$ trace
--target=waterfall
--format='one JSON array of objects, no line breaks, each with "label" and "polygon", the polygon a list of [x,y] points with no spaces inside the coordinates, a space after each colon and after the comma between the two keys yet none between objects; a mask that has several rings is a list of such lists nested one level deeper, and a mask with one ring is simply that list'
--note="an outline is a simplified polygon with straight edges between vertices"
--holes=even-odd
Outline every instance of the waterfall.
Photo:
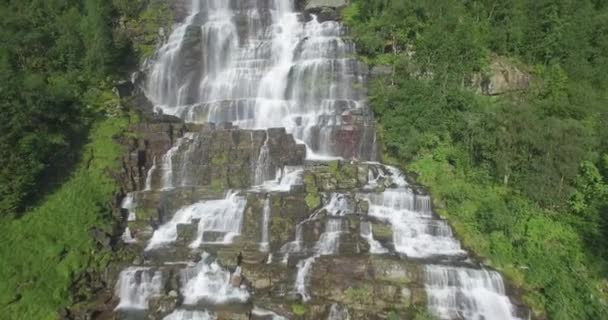
[{"label": "waterfall", "polygon": [[124,198],[121,204],[121,208],[127,210],[128,212],[128,216],[127,221],[131,222],[136,220],[136,215],[135,210],[137,206],[135,202],[133,193],[128,193]]},{"label": "waterfall", "polygon": [[133,238],[130,230],[129,227],[126,227],[124,232],[121,237],[122,241],[128,244],[131,243],[136,243],[137,241],[137,240]]},{"label": "waterfall", "polygon": [[213,320],[217,318],[214,315],[206,311],[199,311],[185,310],[179,309],[174,311],[170,314],[163,318],[163,320]]},{"label": "waterfall", "polygon": [[[375,279],[388,284],[390,280],[377,277],[385,261],[398,264],[397,255],[408,269],[417,264],[423,271],[429,310],[439,318],[449,320],[516,319],[500,274],[474,266],[447,222],[433,213],[430,196],[416,192],[399,169],[376,162],[365,162],[376,158],[376,137],[373,118],[364,89],[368,72],[366,66],[356,60],[356,50],[340,22],[319,20],[314,14],[295,12],[295,0],[191,0],[188,17],[175,26],[169,38],[151,59],[145,91],[155,110],[178,117],[188,123],[179,132],[186,131],[164,155],[153,158],[145,182],[145,192],[128,194],[121,205],[129,214],[127,220],[134,221],[122,236],[125,243],[134,242],[131,230],[139,243],[146,243],[142,262],[148,267],[130,267],[122,271],[116,287],[118,310],[145,310],[151,298],[175,301],[176,305],[162,312],[166,320],[238,318],[247,313],[257,319],[279,320],[294,316],[287,306],[295,304],[284,298],[295,291],[305,303],[318,296],[310,310],[323,311],[329,320],[349,320],[351,315],[340,295],[316,293],[310,286],[320,270],[345,270],[351,261],[366,268],[365,282]],[[355,176],[337,175],[327,171],[326,161],[332,159],[364,161],[353,165]],[[220,200],[216,194],[219,174],[231,186],[239,185],[241,189],[227,192]],[[232,129],[222,129],[216,142],[205,133],[213,127],[196,123],[232,124]],[[400,299],[420,302],[420,290],[410,290],[401,281]],[[309,202],[310,188],[317,189],[323,200],[323,207],[312,210]],[[146,224],[144,217],[163,207],[163,225]],[[247,204],[248,199],[263,199],[263,206]],[[366,242],[371,249],[362,256],[359,245]],[[294,149],[296,143],[305,144],[307,162],[302,159],[304,148]],[[156,310],[150,310],[145,318],[161,316]],[[269,247],[271,242],[283,241],[279,249]],[[294,241],[281,231],[293,232],[296,223]],[[458,258],[470,267],[453,266]],[[345,189],[344,178],[357,187]],[[280,200],[278,209],[271,205],[271,198]],[[262,130],[266,131],[264,144],[260,147]],[[299,259],[294,268],[290,257]],[[368,311],[357,309],[356,317]],[[367,166],[369,172],[358,172]]]},{"label": "waterfall", "polygon": [[267,197],[264,201],[263,211],[262,230],[262,238],[260,244],[260,250],[266,253],[269,249],[269,227],[271,210],[270,205],[270,200],[268,196]]},{"label": "waterfall", "polygon": [[254,185],[261,185],[266,181],[270,174],[270,169],[271,163],[270,152],[268,142],[270,138],[268,133],[266,133],[266,139],[263,145],[260,150],[259,156],[255,164],[254,177]]},{"label": "waterfall", "polygon": [[148,171],[146,176],[145,187],[144,191],[148,191],[152,190],[152,180],[153,174],[156,170],[157,168],[156,161],[156,157],[154,157],[153,160],[153,164]]},{"label": "waterfall", "polygon": [[[236,236],[240,234],[241,227],[246,200],[236,192],[228,192],[225,199],[217,200],[202,201],[178,210],[170,221],[165,224],[160,226],[154,233],[145,250],[150,250],[155,249],[176,241],[177,239],[177,228],[178,224],[190,224],[199,218],[198,225],[197,239],[190,246],[194,248],[199,246],[203,243],[215,242],[228,243]],[[211,240],[204,237],[208,233],[220,236],[216,239]]]},{"label": "waterfall", "polygon": [[383,254],[388,253],[388,249],[384,248],[381,243],[374,239],[373,232],[373,225],[369,222],[361,222],[360,226],[360,230],[361,236],[367,241],[370,246],[370,253],[375,254]]},{"label": "waterfall", "polygon": [[509,299],[505,294],[505,290],[502,278],[498,273],[482,269],[478,270],[465,268],[450,267],[435,265],[428,265],[425,269],[425,285],[428,296],[428,306],[430,310],[442,319],[452,319],[456,318],[477,319],[515,320],[514,311]]},{"label": "waterfall", "polygon": [[[308,146],[311,158],[341,155],[335,146],[340,129],[351,125],[343,122],[343,115],[366,109],[365,95],[359,89],[365,82],[365,68],[354,57],[356,52],[353,43],[342,38],[344,31],[340,23],[332,21],[319,22],[316,18],[302,24],[292,1],[270,1],[268,9],[256,6],[242,8],[230,1],[216,0],[193,3],[191,14],[172,34],[166,44],[158,51],[145,92],[152,102],[166,114],[175,115],[191,122],[231,122],[242,128],[261,129],[283,127]],[[363,156],[371,158],[371,150]]]},{"label": "waterfall", "polygon": [[249,298],[249,294],[246,290],[232,286],[230,282],[231,274],[220,266],[217,262],[211,260],[208,254],[204,253],[201,260],[197,264],[182,271],[180,279],[182,285],[181,292],[184,298],[184,304],[189,305],[195,305],[201,302],[205,302],[217,304],[240,302],[246,302]]},{"label": "waterfall", "polygon": [[292,186],[301,185],[303,184],[302,177],[304,170],[301,166],[286,166],[277,170],[274,180],[270,180],[266,181],[260,186],[255,186],[254,189],[272,192],[288,192],[291,190]]},{"label": "waterfall", "polygon": [[342,216],[353,213],[353,208],[349,204],[345,195],[340,193],[333,193],[328,204],[324,208],[330,215],[337,216]]},{"label": "waterfall", "polygon": [[256,306],[253,307],[252,313],[255,317],[260,318],[267,320],[286,320],[288,319],[284,317],[279,315],[274,312],[260,308]]},{"label": "waterfall", "polygon": [[381,193],[366,195],[370,204],[369,215],[392,225],[395,250],[412,258],[426,258],[434,256],[440,256],[461,255],[466,254],[453,234],[447,222],[435,218],[430,210],[430,198],[426,196],[416,195],[411,190],[403,188],[389,189]]},{"label": "waterfall", "polygon": [[131,267],[124,270],[120,273],[118,282],[116,286],[116,295],[121,300],[115,310],[144,310],[148,308],[148,299],[156,295],[160,294],[163,285],[162,274],[158,271],[154,272],[149,268]]},{"label": "waterfall", "polygon": [[[178,139],[174,145],[162,158],[162,163],[161,168],[163,173],[161,182],[162,190],[166,190],[174,188],[174,184],[176,179],[174,176],[174,167],[173,160],[176,154],[185,141],[187,141],[190,136],[185,136]],[[183,162],[181,166],[185,165]]]},{"label": "waterfall", "polygon": [[321,235],[314,248],[314,255],[298,262],[297,267],[296,281],[295,284],[296,292],[301,295],[303,301],[307,301],[311,298],[307,291],[307,287],[312,266],[316,258],[325,255],[333,255],[339,253],[340,236],[344,231],[342,219],[330,218],[326,223],[325,230]]}]

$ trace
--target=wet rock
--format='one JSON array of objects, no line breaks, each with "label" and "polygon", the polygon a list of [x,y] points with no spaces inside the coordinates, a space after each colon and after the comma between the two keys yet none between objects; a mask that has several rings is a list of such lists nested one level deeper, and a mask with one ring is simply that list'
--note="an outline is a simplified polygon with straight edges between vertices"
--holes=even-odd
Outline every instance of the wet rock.
[{"label": "wet rock", "polygon": [[117,96],[120,99],[132,96],[133,93],[135,89],[135,86],[131,81],[127,80],[122,80],[118,82],[117,82],[112,90]]},{"label": "wet rock", "polygon": [[348,4],[346,0],[307,0],[304,8],[306,12],[312,14],[316,15],[319,21],[336,20],[340,20],[340,9],[344,7]]},{"label": "wet rock", "polygon": [[393,231],[391,226],[381,223],[372,223],[372,233],[375,239],[381,242],[382,243],[392,242],[393,240]]},{"label": "wet rock", "polygon": [[151,297],[149,301],[149,311],[150,309],[149,319],[161,319],[172,311],[177,307],[178,303],[178,297],[174,296],[165,295],[157,297]]},{"label": "wet rock", "polygon": [[182,245],[186,245],[190,243],[196,238],[198,226],[195,224],[178,224],[177,227],[177,241],[175,242],[182,244]]}]

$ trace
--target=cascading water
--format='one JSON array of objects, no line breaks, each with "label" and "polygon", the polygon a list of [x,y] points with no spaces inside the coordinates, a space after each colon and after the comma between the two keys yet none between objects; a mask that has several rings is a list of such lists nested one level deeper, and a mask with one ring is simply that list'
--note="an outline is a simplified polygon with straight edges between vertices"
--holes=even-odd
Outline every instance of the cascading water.
[{"label": "cascading water", "polygon": [[202,302],[214,304],[220,304],[234,302],[246,302],[249,298],[249,293],[245,290],[233,287],[230,282],[231,274],[214,261],[205,253],[200,262],[193,266],[182,271],[181,277],[182,287],[181,292],[184,298],[184,305],[195,305]]},{"label": "cascading water", "polygon": [[[259,319],[288,319],[291,301],[279,306],[271,304],[296,291],[306,303],[317,303],[315,288],[310,288],[318,270],[329,270],[335,261],[355,258],[367,268],[356,276],[368,277],[374,267],[394,264],[397,255],[424,270],[428,307],[440,319],[517,319],[499,274],[474,267],[455,267],[453,261],[468,258],[446,222],[433,214],[429,197],[415,192],[398,169],[375,162],[357,162],[367,169],[340,186],[337,176],[311,188],[310,180],[323,179],[332,173],[324,161],[338,158],[374,161],[376,135],[365,92],[367,68],[354,58],[356,51],[339,21],[320,21],[316,16],[295,12],[295,0],[192,0],[188,17],[175,27],[169,38],[152,59],[145,90],[155,109],[193,123],[231,123],[241,129],[226,129],[218,144],[209,143],[205,125],[187,125],[200,131],[183,133],[164,155],[148,156],[153,159],[143,192],[129,193],[121,206],[129,212],[128,225],[123,238],[126,243],[146,243],[142,266],[124,269],[116,286],[116,295],[121,299],[116,310],[145,310],[161,294],[163,299],[174,298],[175,306],[163,314],[165,320],[202,320],[222,318],[225,305]],[[351,316],[348,301],[339,301],[342,295],[323,302],[322,315],[315,317],[333,320],[358,319],[359,308]],[[276,128],[281,128],[306,146],[306,158],[317,161],[288,161],[276,154],[287,153]],[[144,216],[157,213],[164,224],[141,227]],[[218,199],[218,186],[229,186],[241,191],[227,192],[224,199]],[[383,273],[382,284],[401,269],[393,268]],[[263,276],[267,270],[289,273],[280,281],[273,274]],[[279,250],[269,247],[270,238],[283,244]],[[167,252],[178,256],[178,261],[165,261]],[[309,199],[310,188],[318,190],[317,199]],[[400,282],[395,293],[407,291]],[[289,257],[300,259],[294,267]],[[319,167],[321,174],[308,175]],[[228,174],[215,172],[229,167]],[[273,263],[273,255],[283,258]],[[319,198],[325,201],[320,209]]]},{"label": "cascading water", "polygon": [[[294,9],[293,0],[270,0],[268,6],[241,6],[232,1],[216,0],[196,2],[184,24],[178,27],[157,54],[146,92],[155,105],[167,114],[176,115],[192,122],[231,122],[242,128],[266,129],[282,126],[309,147],[309,157],[342,155],[335,148],[337,141],[334,135],[342,128],[344,114],[366,110],[365,95],[360,89],[365,80],[364,66],[354,58],[354,45],[342,38],[343,27],[333,20],[321,23],[315,18],[303,24]],[[370,152],[359,152],[354,156],[370,158]]]},{"label": "cascading water", "polygon": [[[240,233],[243,213],[246,203],[246,199],[235,192],[229,192],[225,199],[217,200],[203,201],[181,209],[177,211],[171,220],[167,223],[159,227],[154,233],[145,250],[150,250],[155,249],[176,241],[177,239],[177,226],[180,224],[190,224],[199,219],[196,239],[191,245],[191,247],[198,247],[201,243],[208,242],[214,242],[229,243],[233,237]],[[219,234],[221,238],[209,241],[204,238],[206,233]]]},{"label": "cascading water", "polygon": [[312,256],[298,262],[297,267],[297,271],[295,284],[296,292],[301,296],[304,301],[308,301],[311,298],[307,290],[307,285],[312,266],[316,258],[325,255],[333,255],[339,252],[340,236],[344,231],[343,221],[338,218],[331,218],[326,221],[325,230],[320,237],[313,248],[314,252]]},{"label": "cascading water", "polygon": [[268,178],[270,174],[271,165],[270,162],[271,160],[270,155],[270,151],[268,143],[268,133],[266,140],[260,151],[259,156],[254,167],[255,168],[254,173],[254,184],[259,185],[263,184]]},{"label": "cascading water", "polygon": [[262,238],[260,244],[260,250],[264,252],[267,252],[269,248],[269,227],[271,210],[270,205],[270,199],[267,197],[264,201],[262,227]]},{"label": "cascading water", "polygon": [[148,299],[154,296],[160,294],[163,285],[162,274],[158,271],[153,271],[149,268],[131,267],[120,273],[118,282],[116,288],[116,295],[121,299],[115,310],[144,310],[148,308]]},{"label": "cascading water", "polygon": [[361,236],[367,241],[370,246],[370,253],[375,254],[384,254],[389,252],[388,249],[384,248],[380,242],[374,239],[373,232],[373,227],[370,222],[361,222],[360,226],[360,230]]},{"label": "cascading water", "polygon": [[518,319],[514,315],[514,310],[505,292],[504,284],[501,276],[496,272],[485,270],[479,270],[432,265],[425,268],[426,288],[428,295],[428,305],[433,312],[443,319],[454,319],[459,318],[480,320],[484,319],[511,320]]},{"label": "cascading water", "polygon": [[293,186],[302,185],[302,174],[304,171],[303,167],[286,166],[282,168],[277,170],[274,180],[265,181],[262,185],[256,186],[254,188],[268,191],[283,192],[289,192]]},{"label": "cascading water", "polygon": [[384,193],[367,195],[370,204],[369,215],[378,219],[389,222],[393,229],[393,239],[395,250],[412,258],[425,258],[435,256],[441,256],[466,254],[454,237],[449,226],[445,221],[434,218],[431,210],[429,197],[417,195],[408,189],[399,188],[397,189],[387,189]]},{"label": "cascading water", "polygon": [[213,320],[217,318],[214,315],[206,311],[179,310],[175,310],[175,311],[163,318],[163,320]]}]

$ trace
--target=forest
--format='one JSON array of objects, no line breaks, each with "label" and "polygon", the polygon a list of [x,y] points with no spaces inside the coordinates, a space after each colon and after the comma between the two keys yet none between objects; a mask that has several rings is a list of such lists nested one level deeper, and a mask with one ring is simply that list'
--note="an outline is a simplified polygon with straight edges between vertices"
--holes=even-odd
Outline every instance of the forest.
[{"label": "forest", "polygon": [[[438,210],[454,227],[466,246],[482,257],[484,262],[505,273],[511,282],[525,291],[524,299],[538,316],[547,316],[552,319],[599,319],[607,316],[608,269],[608,86],[608,3],[598,0],[516,0],[502,1],[480,0],[412,1],[390,0],[355,0],[343,13],[343,18],[355,39],[361,58],[374,67],[388,67],[388,71],[374,78],[370,87],[371,103],[380,126],[385,157],[407,168],[435,197]],[[531,84],[525,89],[497,95],[482,95],[473,88],[476,77],[491,72],[489,65],[499,58],[529,72]]]},{"label": "forest", "polygon": [[125,77],[137,67],[137,60],[152,53],[157,43],[158,26],[167,24],[172,18],[164,2],[143,0],[132,1],[128,0],[31,0],[23,1],[3,0],[0,6],[0,38],[3,44],[0,49],[0,109],[4,120],[1,124],[0,147],[3,151],[0,155],[0,217],[19,215],[36,204],[42,194],[57,186],[74,165],[84,142],[82,138],[96,120],[116,110],[109,110],[117,105],[116,96],[111,90],[114,82]]}]

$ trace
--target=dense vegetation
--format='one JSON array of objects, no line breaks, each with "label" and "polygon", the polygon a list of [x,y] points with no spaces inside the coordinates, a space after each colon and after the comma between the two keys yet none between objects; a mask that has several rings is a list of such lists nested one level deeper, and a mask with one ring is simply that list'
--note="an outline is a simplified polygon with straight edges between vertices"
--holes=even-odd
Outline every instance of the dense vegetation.
[{"label": "dense vegetation", "polygon": [[137,62],[152,52],[158,40],[158,29],[173,21],[165,1],[155,0],[0,0],[0,109],[3,119],[0,123],[0,266],[0,319],[56,319],[61,308],[86,298],[91,293],[78,282],[84,273],[102,269],[110,257],[106,248],[100,248],[89,233],[94,228],[108,232],[112,227],[110,204],[117,185],[107,174],[112,170],[116,170],[121,149],[113,139],[121,133],[132,118],[118,107],[120,101],[112,91],[113,83],[138,67]]},{"label": "dense vegetation", "polygon": [[[374,66],[385,66],[385,75],[376,78],[371,85],[371,101],[379,122],[386,155],[418,175],[419,181],[431,188],[441,214],[449,219],[468,247],[506,274],[513,283],[526,290],[525,300],[538,315],[546,315],[553,319],[607,319],[608,230],[608,56],[608,3],[598,0],[517,0],[499,1],[477,0],[354,0],[343,14],[363,58]],[[491,72],[489,66],[497,59],[506,60],[531,74],[532,83],[528,90],[491,97],[478,94],[472,85],[476,76]]]},{"label": "dense vegetation", "polygon": [[118,103],[111,89],[114,80],[124,76],[136,66],[137,58],[150,53],[157,42],[158,27],[172,20],[164,2],[143,0],[52,0],[2,0],[0,7],[0,97],[0,112],[5,120],[0,123],[0,180],[0,217],[19,215],[39,200],[41,195],[60,183],[59,179],[77,160],[82,141],[93,122],[109,113]]}]

